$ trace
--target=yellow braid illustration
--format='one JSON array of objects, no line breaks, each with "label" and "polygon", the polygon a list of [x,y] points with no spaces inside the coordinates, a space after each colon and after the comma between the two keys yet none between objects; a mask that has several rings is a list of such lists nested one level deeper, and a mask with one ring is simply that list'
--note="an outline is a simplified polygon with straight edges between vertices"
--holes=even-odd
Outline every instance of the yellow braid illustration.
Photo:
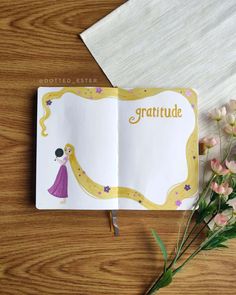
[{"label": "yellow braid illustration", "polygon": [[141,204],[145,207],[149,209],[160,209],[161,205],[160,207],[146,198],[140,193],[134,189],[123,187],[116,187],[104,186],[93,181],[86,173],[83,169],[78,162],[76,158],[74,146],[68,143],[64,148],[69,150],[69,161],[73,172],[76,179],[80,185],[87,193],[93,197],[105,200],[115,198],[128,198],[133,200]]}]

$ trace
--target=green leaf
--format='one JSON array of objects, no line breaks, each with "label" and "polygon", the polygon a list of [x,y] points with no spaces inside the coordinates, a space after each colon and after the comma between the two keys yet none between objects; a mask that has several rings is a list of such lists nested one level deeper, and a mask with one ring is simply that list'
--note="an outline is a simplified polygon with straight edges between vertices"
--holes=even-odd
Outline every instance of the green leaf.
[{"label": "green leaf", "polygon": [[236,228],[234,227],[232,228],[231,228],[227,230],[226,229],[223,233],[224,237],[228,238],[226,239],[231,239],[236,238]]},{"label": "green leaf", "polygon": [[210,199],[210,201],[215,201],[219,195],[217,193],[213,192],[212,193]]},{"label": "green leaf", "polygon": [[207,203],[205,199],[202,199],[199,204],[199,206],[198,211],[201,212],[204,210],[205,210],[206,206],[207,208]]},{"label": "green leaf", "polygon": [[228,248],[228,246],[223,244],[220,244],[219,243],[218,248]]},{"label": "green leaf", "polygon": [[173,276],[172,271],[171,269],[170,269],[166,271],[161,278],[151,289],[148,293],[149,295],[153,294],[158,290],[161,288],[163,288],[169,285],[172,281]]},{"label": "green leaf", "polygon": [[168,286],[172,281],[172,270],[170,269],[166,272],[165,273],[159,282],[158,287],[161,288]]},{"label": "green leaf", "polygon": [[227,238],[223,237],[217,237],[216,235],[216,237],[207,243],[202,249],[203,250],[211,250],[217,248],[222,248],[223,242],[227,241]]},{"label": "green leaf", "polygon": [[234,193],[236,188],[236,183],[235,174],[230,175],[232,176],[230,180],[230,184],[231,186],[234,190]]},{"label": "green leaf", "polygon": [[220,211],[222,212],[223,211],[231,208],[231,206],[225,202],[222,202],[220,205]]},{"label": "green leaf", "polygon": [[[236,192],[234,190],[228,197],[229,200],[232,199],[236,198]],[[234,186],[234,188],[235,188],[235,187]]]},{"label": "green leaf", "polygon": [[216,203],[215,202],[210,205],[206,207],[201,211],[198,211],[198,214],[196,218],[196,223],[198,224],[200,223],[206,218],[213,215],[217,209]]},{"label": "green leaf", "polygon": [[162,252],[164,260],[164,269],[166,269],[167,260],[168,258],[166,248],[163,242],[160,237],[156,232],[156,231],[152,229],[152,234],[154,237]]},{"label": "green leaf", "polygon": [[205,250],[211,250],[217,248],[226,248],[227,246],[223,244],[221,243],[223,243],[230,239],[236,238],[236,223],[235,223],[225,227],[223,231],[222,231],[218,234],[212,239],[211,238],[211,237],[214,233],[214,231],[209,231],[208,235],[208,239],[210,239],[204,246],[202,249]]}]

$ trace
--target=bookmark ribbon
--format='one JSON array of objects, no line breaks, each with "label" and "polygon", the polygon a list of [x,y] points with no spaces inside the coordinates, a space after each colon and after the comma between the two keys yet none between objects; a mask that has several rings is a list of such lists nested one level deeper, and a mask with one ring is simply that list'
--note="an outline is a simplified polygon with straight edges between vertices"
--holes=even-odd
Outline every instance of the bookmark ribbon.
[{"label": "bookmark ribbon", "polygon": [[118,222],[117,211],[115,210],[111,210],[110,213],[110,227],[114,234],[114,236],[119,236],[119,229]]}]

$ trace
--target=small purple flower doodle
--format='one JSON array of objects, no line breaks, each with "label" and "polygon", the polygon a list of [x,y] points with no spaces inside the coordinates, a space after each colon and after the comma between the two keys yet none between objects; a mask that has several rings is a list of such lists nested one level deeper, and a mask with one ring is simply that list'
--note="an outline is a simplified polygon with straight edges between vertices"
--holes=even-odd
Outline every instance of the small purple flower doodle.
[{"label": "small purple flower doodle", "polygon": [[46,103],[49,107],[52,103],[52,101],[51,100],[47,100]]},{"label": "small purple flower doodle", "polygon": [[175,206],[180,206],[182,204],[181,200],[176,200],[175,204],[177,205]]},{"label": "small purple flower doodle", "polygon": [[191,186],[186,184],[184,187],[185,190],[188,191],[191,189]]},{"label": "small purple flower doodle", "polygon": [[112,189],[108,186],[105,186],[104,188],[104,192],[109,193],[109,191]]},{"label": "small purple flower doodle", "polygon": [[96,93],[101,93],[102,92],[102,88],[101,87],[97,87],[96,89]]},{"label": "small purple flower doodle", "polygon": [[188,97],[191,96],[192,93],[191,90],[187,89],[185,93],[187,97],[188,95]]}]

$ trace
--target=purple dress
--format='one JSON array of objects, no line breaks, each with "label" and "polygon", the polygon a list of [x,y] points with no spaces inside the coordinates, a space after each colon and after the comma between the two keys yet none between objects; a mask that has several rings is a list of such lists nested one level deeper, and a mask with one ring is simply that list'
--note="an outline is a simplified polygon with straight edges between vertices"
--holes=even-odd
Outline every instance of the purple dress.
[{"label": "purple dress", "polygon": [[60,198],[67,198],[68,196],[68,192],[67,188],[68,184],[68,176],[67,171],[66,164],[68,160],[68,157],[64,157],[63,162],[64,160],[64,164],[62,164],[59,170],[54,183],[48,190],[49,193],[54,196]]}]

